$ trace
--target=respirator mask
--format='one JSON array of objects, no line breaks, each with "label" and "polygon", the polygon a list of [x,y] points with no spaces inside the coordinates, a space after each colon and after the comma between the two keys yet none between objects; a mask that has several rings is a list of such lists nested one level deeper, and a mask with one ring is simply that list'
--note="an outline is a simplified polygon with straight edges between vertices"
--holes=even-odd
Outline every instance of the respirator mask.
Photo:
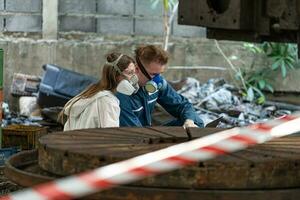
[{"label": "respirator mask", "polygon": [[133,75],[130,79],[124,79],[119,83],[117,87],[117,91],[123,94],[127,95],[131,95],[135,93],[139,90],[138,79],[137,75]]},{"label": "respirator mask", "polygon": [[118,83],[117,88],[116,87],[117,92],[127,95],[131,95],[135,93],[139,90],[138,80],[139,80],[136,74],[133,75],[129,78],[125,75],[124,74],[117,65],[120,59],[122,58],[123,54],[121,54],[115,61],[111,63],[108,62],[106,63],[114,67],[125,79],[124,79]]},{"label": "respirator mask", "polygon": [[162,88],[164,82],[162,76],[159,75],[161,74],[156,74],[152,79],[151,77],[148,73],[145,68],[137,56],[136,59],[136,60],[139,67],[141,71],[149,80],[145,85],[144,87],[147,92],[150,93],[154,93],[160,89],[161,88]]},{"label": "respirator mask", "polygon": [[163,84],[163,80],[161,76],[158,74],[156,75],[150,80],[144,85],[146,86],[144,86],[146,91],[150,93],[153,93],[157,91],[161,88],[162,88]]}]

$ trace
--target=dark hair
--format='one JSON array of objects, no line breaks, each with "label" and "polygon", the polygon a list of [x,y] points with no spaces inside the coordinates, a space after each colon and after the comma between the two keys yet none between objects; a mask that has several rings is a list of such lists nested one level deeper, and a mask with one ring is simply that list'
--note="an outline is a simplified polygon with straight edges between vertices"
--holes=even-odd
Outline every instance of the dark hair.
[{"label": "dark hair", "polygon": [[146,46],[140,46],[135,50],[135,54],[144,64],[148,64],[152,62],[157,62],[164,65],[165,64],[168,62],[168,53],[160,47],[158,46],[152,45],[148,45]]}]

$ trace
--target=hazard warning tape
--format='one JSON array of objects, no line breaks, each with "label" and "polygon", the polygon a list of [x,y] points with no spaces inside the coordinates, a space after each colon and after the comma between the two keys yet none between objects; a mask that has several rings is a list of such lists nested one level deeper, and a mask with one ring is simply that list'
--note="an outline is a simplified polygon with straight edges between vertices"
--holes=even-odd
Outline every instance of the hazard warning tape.
[{"label": "hazard warning tape", "polygon": [[16,192],[0,198],[0,200],[64,200],[82,197],[100,191],[120,185],[125,184],[150,176],[162,173],[183,167],[190,164],[211,159],[217,156],[244,149],[253,145],[263,143],[272,139],[295,133],[300,131],[300,113],[286,116],[281,118],[240,128],[235,128],[223,131],[187,142],[175,145],[164,149],[149,153],[140,156],[83,173],[36,186],[32,188]]}]

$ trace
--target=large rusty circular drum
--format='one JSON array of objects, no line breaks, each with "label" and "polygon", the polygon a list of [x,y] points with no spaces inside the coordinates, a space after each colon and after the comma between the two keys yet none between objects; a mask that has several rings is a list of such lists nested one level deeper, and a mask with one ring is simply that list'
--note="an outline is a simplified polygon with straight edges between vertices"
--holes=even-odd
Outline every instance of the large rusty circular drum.
[{"label": "large rusty circular drum", "polygon": [[[300,194],[300,137],[290,136],[252,147],[239,152],[221,156],[215,159],[195,164],[169,173],[147,178],[143,180],[99,193],[84,199],[192,199],[221,200],[229,199],[233,200],[242,199],[265,199],[270,197],[274,199],[297,199]],[[150,128],[122,128],[90,129],[56,133],[47,135],[41,138],[38,152],[28,152],[32,157],[31,161],[26,161],[25,157],[30,160],[28,155],[20,154],[11,158],[6,169],[7,175],[14,181],[23,186],[29,186],[55,178],[70,175],[130,158],[170,146],[190,139],[182,127],[152,127]],[[198,138],[221,130],[219,129],[207,128],[201,129],[195,128],[190,130],[192,138]],[[21,166],[25,161],[30,164]],[[22,181],[15,177],[22,176]]]}]

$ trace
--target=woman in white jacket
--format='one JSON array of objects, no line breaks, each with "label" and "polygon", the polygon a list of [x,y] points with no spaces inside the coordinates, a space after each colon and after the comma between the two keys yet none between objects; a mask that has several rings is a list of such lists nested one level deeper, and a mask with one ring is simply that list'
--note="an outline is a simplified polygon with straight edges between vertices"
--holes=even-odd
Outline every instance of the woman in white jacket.
[{"label": "woman in white jacket", "polygon": [[103,68],[101,79],[98,83],[92,85],[66,103],[60,116],[67,115],[67,120],[64,126],[64,131],[78,129],[94,128],[117,127],[119,126],[119,118],[120,112],[119,101],[114,94],[116,91],[128,95],[132,94],[138,90],[138,79],[135,73],[135,69],[136,67],[135,62],[131,57],[117,53],[112,53],[107,56],[107,61]]}]

